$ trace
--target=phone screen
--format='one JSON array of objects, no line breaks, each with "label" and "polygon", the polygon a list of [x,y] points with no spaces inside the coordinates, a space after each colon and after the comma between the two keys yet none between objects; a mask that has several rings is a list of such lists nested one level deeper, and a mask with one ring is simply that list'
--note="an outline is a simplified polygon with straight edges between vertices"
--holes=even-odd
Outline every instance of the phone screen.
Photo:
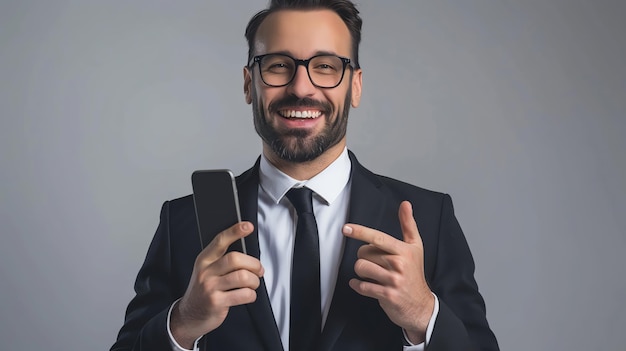
[{"label": "phone screen", "polygon": [[[233,173],[229,170],[203,170],[192,173],[192,179],[193,195],[200,238],[201,249],[204,249],[215,235],[224,230],[241,221],[236,185]],[[241,244],[243,253],[247,253],[244,239],[242,237]]]}]

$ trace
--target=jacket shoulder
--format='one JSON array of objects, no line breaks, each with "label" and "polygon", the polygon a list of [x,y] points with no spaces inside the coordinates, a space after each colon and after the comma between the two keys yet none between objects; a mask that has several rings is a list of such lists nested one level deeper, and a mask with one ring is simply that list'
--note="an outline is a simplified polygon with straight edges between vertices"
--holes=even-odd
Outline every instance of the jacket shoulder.
[{"label": "jacket shoulder", "polygon": [[367,168],[360,164],[353,152],[349,152],[350,157],[352,162],[354,175],[361,180],[360,184],[368,183],[373,186],[401,201],[404,200],[410,200],[415,206],[415,201],[428,203],[432,205],[441,203],[448,195],[444,193],[427,189],[393,178],[375,173],[371,171]]},{"label": "jacket shoulder", "polygon": [[439,209],[445,200],[450,198],[448,194],[442,192],[436,191],[421,187],[393,178],[375,173],[363,168],[368,173],[367,177],[371,179],[373,183],[377,184],[380,190],[391,196],[399,202],[406,200],[411,202],[414,208],[418,207],[421,208]]},{"label": "jacket shoulder", "polygon": [[440,199],[447,194],[441,192],[432,190],[414,185],[400,180],[385,176],[375,174],[375,177],[377,177],[383,185],[392,191],[402,193],[408,193],[412,195],[428,199]]},{"label": "jacket shoulder", "polygon": [[193,196],[194,195],[190,194],[185,196],[173,199],[166,201],[169,207],[170,212],[183,211],[194,210],[194,203]]}]

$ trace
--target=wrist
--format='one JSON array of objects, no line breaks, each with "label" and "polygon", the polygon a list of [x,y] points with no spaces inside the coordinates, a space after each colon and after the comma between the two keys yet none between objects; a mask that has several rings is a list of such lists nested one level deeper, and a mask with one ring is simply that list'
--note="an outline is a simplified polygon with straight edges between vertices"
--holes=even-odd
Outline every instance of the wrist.
[{"label": "wrist", "polygon": [[413,332],[403,329],[403,333],[406,340],[405,342],[408,342],[407,346],[419,345],[420,344],[424,343],[426,338],[426,334],[425,332],[419,333],[421,332]]},{"label": "wrist", "polygon": [[177,344],[181,347],[190,350],[194,348],[195,341],[201,336],[194,332],[193,326],[189,324],[189,320],[185,318],[180,309],[179,302],[181,301],[177,301],[174,305],[171,312],[170,319],[170,329],[171,335],[174,339]]},{"label": "wrist", "polygon": [[435,297],[431,292],[426,301],[421,313],[416,317],[414,328],[405,328],[404,331],[405,336],[410,343],[415,344],[420,344],[425,342],[428,326],[433,315],[435,307]]}]

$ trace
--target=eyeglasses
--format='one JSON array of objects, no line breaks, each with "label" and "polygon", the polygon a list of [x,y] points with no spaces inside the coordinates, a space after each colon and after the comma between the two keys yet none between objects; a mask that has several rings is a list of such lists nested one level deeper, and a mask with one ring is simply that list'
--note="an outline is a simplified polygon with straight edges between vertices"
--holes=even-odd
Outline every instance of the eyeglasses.
[{"label": "eyeglasses", "polygon": [[321,88],[335,88],[340,84],[344,76],[346,67],[354,68],[350,64],[350,59],[334,55],[326,54],[317,55],[305,60],[296,59],[288,55],[284,54],[275,53],[255,56],[249,68],[252,68],[253,63],[258,63],[261,79],[267,85],[273,87],[281,87],[290,84],[294,79],[298,66],[302,65],[306,68],[310,80],[314,86]]}]

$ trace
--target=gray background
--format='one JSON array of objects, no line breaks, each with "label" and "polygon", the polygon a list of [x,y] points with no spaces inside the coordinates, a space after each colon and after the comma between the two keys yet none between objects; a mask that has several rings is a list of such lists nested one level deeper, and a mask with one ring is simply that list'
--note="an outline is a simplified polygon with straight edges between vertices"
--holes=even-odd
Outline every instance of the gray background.
[{"label": "gray background", "polygon": [[[487,302],[488,316],[503,350],[621,350],[626,343],[626,236],[624,227],[626,188],[626,67],[626,2],[599,0],[503,1],[358,1],[364,21],[362,52],[364,87],[362,106],[351,114],[348,144],[364,164],[377,172],[451,194],[477,263],[476,276]],[[246,52],[243,33],[246,22],[267,1],[15,1],[0,1],[0,229],[0,338],[4,349],[57,350],[108,349],[122,323],[125,306],[133,295],[132,284],[157,224],[162,201],[191,193],[190,173],[197,168],[232,168],[237,174],[251,165],[260,151],[260,142],[253,130],[250,107],[243,102],[242,73]]]}]

